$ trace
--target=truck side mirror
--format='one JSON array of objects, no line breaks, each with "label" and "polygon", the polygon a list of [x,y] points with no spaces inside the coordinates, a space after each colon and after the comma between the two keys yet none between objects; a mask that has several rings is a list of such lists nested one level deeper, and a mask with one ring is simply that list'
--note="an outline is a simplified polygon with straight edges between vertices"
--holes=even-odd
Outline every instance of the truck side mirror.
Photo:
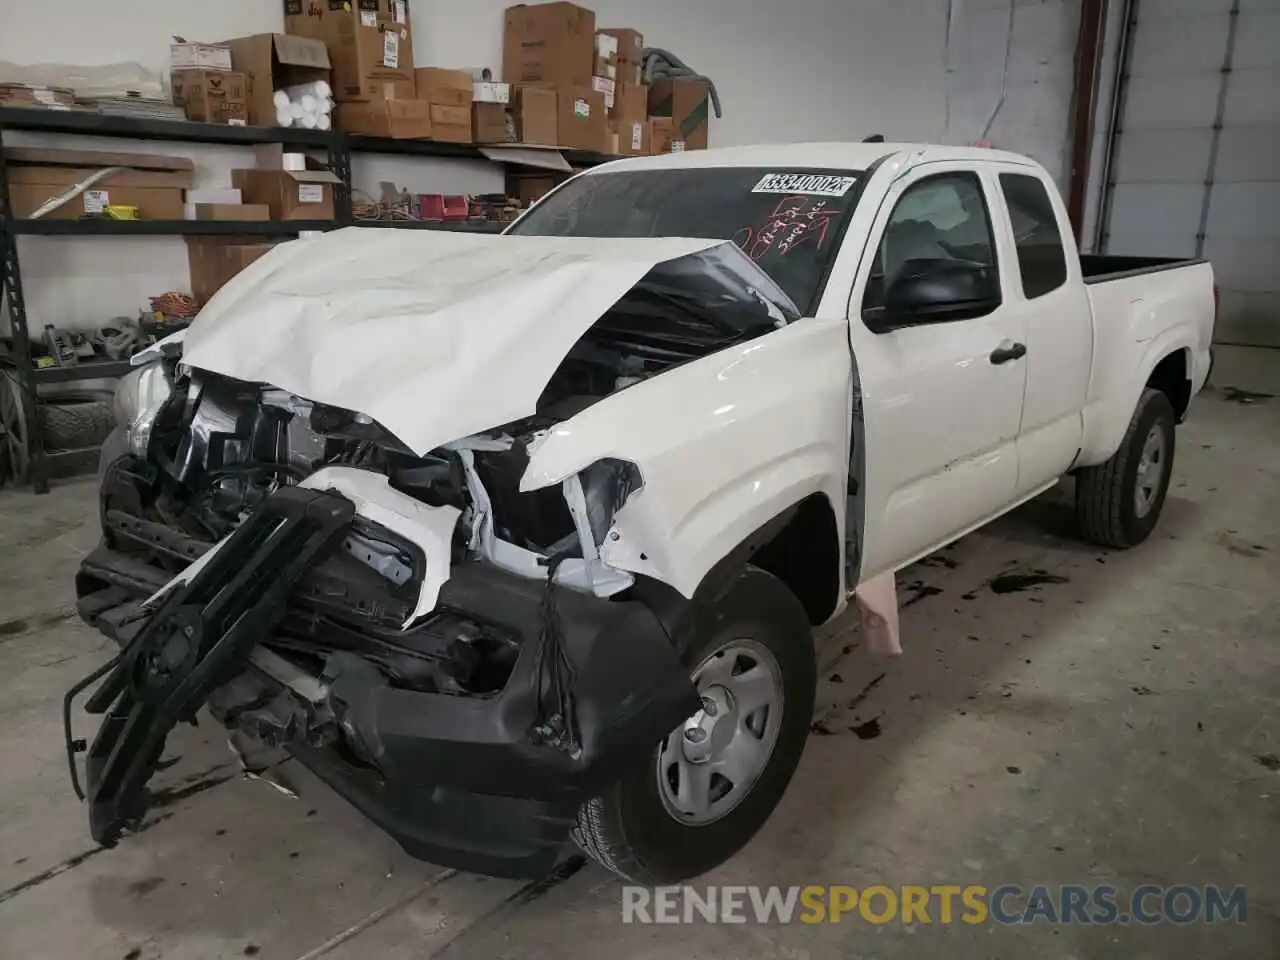
[{"label": "truck side mirror", "polygon": [[875,311],[880,316],[864,318],[875,332],[884,332],[902,327],[961,320],[984,316],[999,307],[1002,299],[993,268],[968,261],[949,259],[907,260],[886,292],[883,311]]}]

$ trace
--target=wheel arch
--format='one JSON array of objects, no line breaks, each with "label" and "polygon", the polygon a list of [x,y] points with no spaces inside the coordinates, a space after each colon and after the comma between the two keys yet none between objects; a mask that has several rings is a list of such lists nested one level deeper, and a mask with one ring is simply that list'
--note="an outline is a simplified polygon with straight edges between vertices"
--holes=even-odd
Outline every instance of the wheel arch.
[{"label": "wheel arch", "polygon": [[1182,347],[1168,353],[1156,363],[1146,381],[1145,387],[1158,390],[1168,396],[1180,423],[1185,417],[1191,400],[1192,380],[1192,364],[1190,347]]},{"label": "wheel arch", "polygon": [[803,607],[811,625],[821,625],[838,611],[843,594],[839,525],[832,503],[825,493],[817,492],[810,495],[785,509],[747,536],[705,574],[695,593],[695,600],[716,595],[748,564],[761,568],[786,585]]}]

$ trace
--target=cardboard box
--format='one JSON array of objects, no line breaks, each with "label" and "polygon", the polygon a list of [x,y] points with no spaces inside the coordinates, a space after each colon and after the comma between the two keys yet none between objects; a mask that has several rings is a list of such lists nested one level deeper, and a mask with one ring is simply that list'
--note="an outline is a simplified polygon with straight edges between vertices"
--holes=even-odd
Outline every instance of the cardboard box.
[{"label": "cardboard box", "polygon": [[616,70],[613,77],[616,81],[637,84],[642,81],[644,38],[642,32],[629,28],[607,28],[598,31],[598,36],[603,35],[609,37],[616,42],[613,53]]},{"label": "cardboard box", "polygon": [[501,144],[518,142],[514,113],[513,108],[507,103],[479,102],[473,104],[472,113],[472,131],[474,142],[480,144]]},{"label": "cardboard box", "polygon": [[588,87],[564,86],[557,90],[558,101],[557,120],[558,145],[566,148],[605,152],[608,129],[607,116],[603,94]]},{"label": "cardboard box", "polygon": [[592,89],[600,93],[604,96],[606,111],[611,112],[614,106],[616,85],[614,81],[605,77],[599,76],[593,76],[591,85]]},{"label": "cardboard box", "polygon": [[285,29],[288,34],[320,40],[327,46],[333,69],[334,99],[340,102],[358,102],[382,100],[413,100],[415,95],[414,61],[407,0],[285,0]]},{"label": "cardboard box", "polygon": [[[109,205],[136,206],[139,218],[149,220],[183,220],[182,190],[178,188],[96,185],[43,216],[44,220],[75,220],[87,215],[103,215]],[[27,218],[46,202],[66,191],[69,184],[30,183],[10,183],[10,200],[13,216],[18,219]]]},{"label": "cardboard box", "polygon": [[330,220],[334,218],[334,184],[342,182],[335,175],[326,171],[252,170],[232,170],[232,184],[240,190],[247,203],[269,206],[272,220]]},{"label": "cardboard box", "polygon": [[610,118],[619,121],[646,121],[648,117],[648,87],[640,84],[619,82],[616,86],[612,104],[609,111]]},{"label": "cardboard box", "polygon": [[428,67],[415,70],[415,99],[445,106],[463,106],[469,108],[473,98],[473,82],[470,72],[466,71]]},{"label": "cardboard box", "polygon": [[606,152],[618,156],[650,156],[650,123],[645,119],[640,120],[611,120],[609,148]]},{"label": "cardboard box", "polygon": [[220,238],[188,237],[187,242],[190,278],[192,294],[202,306],[220,289],[236,275],[273,248],[274,244],[242,241],[236,238]]},{"label": "cardboard box", "polygon": [[554,89],[540,86],[522,85],[515,89],[514,124],[518,142],[527,144],[553,146],[559,145],[558,122],[558,92]]},{"label": "cardboard box", "polygon": [[431,139],[442,142],[472,143],[471,110],[469,106],[449,106],[432,103],[430,107],[431,129]]},{"label": "cardboard box", "polygon": [[474,103],[492,103],[509,104],[511,100],[511,89],[509,84],[486,81],[477,81],[472,84],[472,98]]},{"label": "cardboard box", "polygon": [[503,78],[508,83],[542,82],[556,86],[589,86],[595,59],[595,16],[593,12],[575,4],[559,0],[554,2],[509,7],[506,11],[504,35]]},{"label": "cardboard box", "polygon": [[247,125],[249,118],[246,73],[232,71],[182,70],[171,73],[171,84],[174,104],[183,107],[187,120],[236,125]]},{"label": "cardboard box", "polygon": [[431,139],[447,142],[472,143],[472,112],[473,84],[471,72],[436,68],[423,68],[415,71],[417,100],[430,103]]},{"label": "cardboard box", "polygon": [[191,219],[206,221],[269,221],[271,217],[271,212],[268,206],[263,204],[221,204],[199,203],[194,205],[194,215]]},{"label": "cardboard box", "polygon": [[[188,172],[127,169],[108,175],[93,186],[103,189],[115,187],[141,187],[183,190],[192,185],[192,174]],[[8,170],[10,182],[20,184],[40,184],[67,188],[72,187],[101,171],[101,167],[54,167],[13,165]]]},{"label": "cardboard box", "polygon": [[337,128],[346,132],[398,139],[428,139],[432,136],[431,105],[425,101],[409,100],[392,100],[339,104],[334,115]]},{"label": "cardboard box", "polygon": [[202,70],[229,71],[233,70],[231,50],[224,44],[210,44],[181,41],[176,41],[170,44],[170,67],[172,71],[183,70]]},{"label": "cardboard box", "polygon": [[13,215],[18,218],[30,217],[41,206],[106,167],[126,167],[107,176],[76,197],[44,215],[48,219],[69,220],[88,215],[102,215],[110,205],[135,206],[143,219],[183,219],[182,191],[194,184],[194,164],[188,158],[141,154],[15,147],[6,151]]},{"label": "cardboard box", "polygon": [[18,166],[74,167],[83,168],[125,167],[131,170],[149,170],[184,174],[184,185],[189,188],[194,180],[194,161],[187,157],[127,152],[117,152],[21,147],[5,147],[5,159],[12,169]]},{"label": "cardboard box", "polygon": [[[673,144],[672,140],[673,122],[671,118],[655,117],[648,120],[650,147],[650,155],[664,154],[673,152]],[[681,143],[679,149],[674,151],[679,152],[684,149]]]},{"label": "cardboard box", "polygon": [[543,175],[520,175],[512,178],[514,185],[514,192],[522,206],[528,206],[535,202],[557,186],[559,179],[553,176]]},{"label": "cardboard box", "polygon": [[709,86],[705,80],[690,78],[661,79],[649,89],[649,115],[655,117],[670,117],[673,121],[671,134],[673,142],[682,141],[685,149],[708,149],[709,105]]},{"label": "cardboard box", "polygon": [[593,76],[616,81],[617,77],[617,64],[618,42],[616,37],[598,31],[595,38],[595,56],[593,70]]},{"label": "cardboard box", "polygon": [[300,37],[268,33],[230,40],[225,43],[231,49],[233,69],[246,75],[249,123],[258,126],[276,126],[276,108],[273,101],[275,91],[286,86],[331,79],[330,58],[323,42]]}]

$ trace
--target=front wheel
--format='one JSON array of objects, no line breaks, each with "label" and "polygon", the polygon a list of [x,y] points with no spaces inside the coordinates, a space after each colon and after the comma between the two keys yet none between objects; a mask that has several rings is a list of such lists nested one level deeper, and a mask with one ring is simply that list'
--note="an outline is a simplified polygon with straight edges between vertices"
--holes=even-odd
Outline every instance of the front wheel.
[{"label": "front wheel", "polygon": [[1146,389],[1140,399],[1119,449],[1107,462],[1079,471],[1075,483],[1077,521],[1084,539],[1099,545],[1120,548],[1132,547],[1145,540],[1155,527],[1163,507],[1170,481],[1175,449],[1175,412],[1167,396],[1161,391]]},{"label": "front wheel", "polygon": [[724,862],[750,840],[778,804],[800,760],[812,716],[816,684],[816,665],[811,628],[801,604],[779,580],[763,571],[749,566],[714,603],[709,620],[714,626],[687,655],[691,675],[702,701],[702,708],[663,740],[651,756],[602,795],[583,804],[573,836],[579,846],[602,865],[625,878],[647,885],[676,883],[700,875]]}]

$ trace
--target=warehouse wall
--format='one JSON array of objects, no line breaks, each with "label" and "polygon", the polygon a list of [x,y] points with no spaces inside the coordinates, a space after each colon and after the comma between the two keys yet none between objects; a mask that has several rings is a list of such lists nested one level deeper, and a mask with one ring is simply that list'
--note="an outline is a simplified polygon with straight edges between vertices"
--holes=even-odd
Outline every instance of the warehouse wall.
[{"label": "warehouse wall", "polygon": [[[1280,255],[1280,0],[1138,0],[1134,8],[1131,54],[1121,73],[1124,79],[1116,130],[1110,129],[1108,113],[1098,125],[1097,144],[1115,143],[1111,170],[1093,169],[1094,224],[1101,217],[1101,249],[1109,252],[1210,258],[1222,298],[1215,338],[1220,343],[1280,348],[1280,284],[1275,267]],[[1118,55],[1114,41],[1107,47],[1115,74]]]},{"label": "warehouse wall", "polygon": [[[859,139],[874,131],[892,139],[970,142],[984,136],[1000,147],[1028,152],[1061,176],[1079,0],[898,0],[893,4],[852,0],[647,0],[593,0],[599,24],[640,27],[651,44],[664,46],[716,80],[727,112],[712,128],[712,146],[771,141]],[[209,41],[281,28],[281,3],[273,0],[54,0],[40,5],[0,0],[0,59],[24,63],[59,60],[88,65],[131,59],[157,71],[164,68],[170,35]],[[69,240],[22,238],[22,254],[30,311],[36,325],[95,326],[118,314],[134,314],[149,294],[186,287],[186,254],[181,240]],[[418,65],[500,67],[502,13],[509,0],[410,0]],[[366,158],[356,159],[356,186],[371,191],[384,179],[418,191],[466,193],[501,189],[501,174],[489,164]],[[197,161],[199,186],[225,184],[229,167],[249,162],[249,154],[232,149],[161,146],[168,153],[188,152]],[[92,146],[64,137],[67,146]]]}]

